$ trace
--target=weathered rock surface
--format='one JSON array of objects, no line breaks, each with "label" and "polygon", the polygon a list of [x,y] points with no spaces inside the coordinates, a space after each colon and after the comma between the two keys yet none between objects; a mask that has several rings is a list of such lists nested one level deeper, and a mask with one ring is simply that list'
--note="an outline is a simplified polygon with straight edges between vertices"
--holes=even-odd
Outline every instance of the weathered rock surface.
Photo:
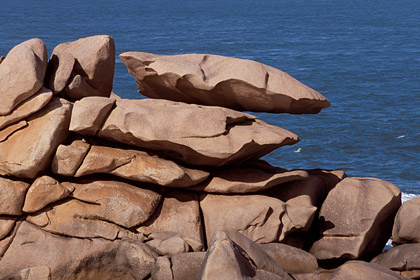
[{"label": "weathered rock surface", "polygon": [[[176,254],[198,251],[198,249],[202,249],[202,243],[199,244],[198,248],[193,248],[190,244],[188,238],[183,238],[180,234],[172,232],[157,232],[149,235],[145,241],[145,243],[155,250],[159,255],[164,256],[162,255],[170,256]],[[192,240],[193,246],[198,244],[198,241]]]},{"label": "weathered rock surface", "polygon": [[42,88],[48,61],[46,46],[42,40],[38,39],[30,39],[12,48],[0,65],[0,96],[1,100],[0,107],[0,116],[8,115],[18,105],[36,93]]},{"label": "weathered rock surface", "polygon": [[316,113],[330,105],[324,96],[312,89],[304,85],[284,72],[269,66],[249,60],[205,54],[191,54],[168,56],[160,56],[149,53],[137,52],[127,52],[120,55],[121,60],[125,63],[130,73],[134,75],[140,92],[148,97],[206,105],[227,107],[237,110],[282,113]]},{"label": "weathered rock surface", "polygon": [[26,194],[25,203],[24,201],[23,211],[27,213],[32,213],[42,209],[49,204],[53,203],[62,199],[70,195],[71,191],[57,181],[53,178],[45,175],[36,179],[31,185],[28,190]]},{"label": "weathered rock surface", "polygon": [[259,255],[250,256],[246,250],[239,245],[232,241],[226,233],[222,231],[216,231],[211,239],[209,248],[207,251],[206,255],[196,279],[293,279],[273,260],[273,266],[268,268],[276,272],[265,271],[264,268],[258,266],[259,260],[255,258]]},{"label": "weathered rock surface", "polygon": [[332,275],[331,280],[352,280],[356,279],[361,280],[403,280],[404,278],[399,275],[391,270],[385,267],[378,265],[361,261],[349,261],[337,268]]},{"label": "weathered rock surface", "polygon": [[420,260],[419,256],[420,248],[420,243],[415,243],[413,244],[405,244],[394,247],[386,251],[374,258],[371,262],[388,268],[394,271],[404,277],[414,279],[420,279]]},{"label": "weathered rock surface", "polygon": [[38,267],[34,267],[23,269],[17,272],[7,276],[4,278],[1,279],[5,279],[10,280],[51,280],[51,272],[49,268],[50,267],[42,266],[36,266]]},{"label": "weathered rock surface", "polygon": [[88,219],[95,219],[112,222],[127,228],[131,228],[147,221],[158,206],[161,199],[161,195],[150,190],[140,188],[141,184],[137,186],[122,182],[114,181],[106,181],[97,179],[79,183],[70,183],[76,188],[71,195],[77,199],[94,205],[96,209],[94,212],[82,214],[82,211],[79,215]]},{"label": "weathered rock surface", "polygon": [[15,224],[18,219],[18,217],[14,216],[6,216],[0,215],[0,240],[1,240],[5,237],[12,231]]},{"label": "weathered rock surface", "polygon": [[28,183],[16,180],[12,180],[7,178],[0,177],[0,215],[21,215],[26,193],[29,187]]},{"label": "weathered rock surface", "polygon": [[258,158],[281,146],[294,144],[299,141],[296,135],[284,129],[267,124],[250,115],[219,107],[206,107],[161,100],[123,100],[116,100],[116,106],[98,132],[98,136],[113,141],[162,152],[173,158],[192,165],[207,166],[220,166],[249,159]]},{"label": "weathered rock surface", "polygon": [[54,48],[48,67],[47,86],[55,92],[64,91],[66,97],[74,99],[80,99],[87,96],[102,96],[109,97],[112,89],[115,63],[115,46],[113,40],[110,36],[103,35],[99,35],[80,39],[72,42],[62,43]]},{"label": "weathered rock surface", "polygon": [[200,197],[200,206],[202,210],[205,225],[206,235],[208,237],[218,230],[226,227],[235,229],[257,243],[275,243],[284,240],[289,233],[296,231],[304,231],[308,229],[313,220],[316,209],[316,207],[300,207],[288,205],[278,199],[262,195],[224,195],[202,194]]},{"label": "weathered rock surface", "polygon": [[146,235],[157,232],[172,232],[180,234],[185,239],[198,242],[201,246],[195,250],[201,250],[204,246],[204,234],[202,226],[199,203],[198,200],[198,195],[193,192],[181,191],[172,191],[165,194],[161,204],[156,210],[150,219],[136,229],[137,231]]},{"label": "weathered rock surface", "polygon": [[154,263],[156,255],[144,244],[140,242],[131,240],[117,240],[113,242],[102,239],[89,239],[71,238],[60,236],[43,231],[32,225],[24,221],[19,229],[8,250],[0,260],[0,278],[4,277],[17,271],[31,267],[44,266],[48,267],[51,271],[51,279],[144,279],[150,274]]},{"label": "weathered rock surface", "polygon": [[52,158],[58,145],[64,142],[67,136],[71,112],[71,104],[64,99],[54,98],[45,108],[33,115],[27,120],[28,124],[25,128],[18,131],[9,136],[6,141],[0,142],[0,175],[8,175],[23,178],[30,178],[35,179],[40,173],[44,171],[50,166]]},{"label": "weathered rock surface", "polygon": [[75,102],[72,113],[72,119],[70,123],[70,130],[81,134],[90,135],[96,135],[100,127],[104,122],[108,115],[111,111],[115,103],[114,99],[104,97],[96,96],[89,96]]},{"label": "weathered rock surface", "polygon": [[[202,263],[205,257],[206,252],[193,252],[189,253],[185,253],[173,255],[170,259],[171,263],[171,267],[174,280],[191,279],[196,279]],[[185,265],[187,262],[188,266]]]},{"label": "weathered rock surface", "polygon": [[41,88],[36,94],[29,98],[19,105],[12,111],[6,115],[0,116],[0,130],[8,125],[23,119],[42,109],[51,99],[53,95],[51,91],[45,88]]},{"label": "weathered rock surface", "polygon": [[399,209],[396,215],[392,231],[392,242],[395,244],[416,243],[420,243],[420,198],[416,198],[411,200],[406,201]]},{"label": "weathered rock surface", "polygon": [[27,126],[29,124],[25,121],[23,120],[15,124],[10,125],[7,127],[1,130],[0,131],[0,142],[7,140],[7,138],[17,131]]},{"label": "weathered rock surface", "polygon": [[87,203],[75,199],[63,201],[42,212],[33,214],[27,217],[26,220],[46,231],[57,234],[71,237],[88,238],[94,238],[101,237],[108,240],[115,240],[122,229],[120,226],[94,217],[99,217],[98,213],[102,215],[101,206]]},{"label": "weathered rock surface", "polygon": [[308,173],[303,170],[295,170],[289,171],[285,169],[274,167],[263,161],[253,161],[240,166],[220,168],[213,171],[209,179],[198,185],[193,187],[192,190],[202,191],[210,193],[247,193],[261,191],[286,182],[298,180],[308,177]]},{"label": "weathered rock surface", "polygon": [[53,173],[66,176],[73,176],[81,164],[89,150],[91,145],[81,140],[75,140],[69,145],[59,145],[54,156],[51,169]]},{"label": "weathered rock surface", "polygon": [[318,269],[318,265],[317,261],[315,257],[309,253],[305,251],[286,244],[276,243],[270,243],[266,244],[258,244],[257,246],[269,255],[286,271],[291,274],[308,273],[313,272]]},{"label": "weathered rock surface", "polygon": [[[114,148],[103,146],[92,145],[73,177],[78,177],[98,173],[112,174],[122,178],[165,186],[172,187],[182,187],[184,188],[193,186],[203,181],[209,176],[209,172],[184,167],[172,161],[160,158],[150,153],[134,150]],[[67,163],[67,159],[63,155],[57,154],[55,159],[63,158]],[[57,159],[57,165],[59,170],[61,163]],[[83,153],[85,151],[79,150]],[[76,157],[79,158],[78,154]]]},{"label": "weathered rock surface", "polygon": [[401,194],[399,189],[391,183],[377,179],[371,178],[346,178],[336,185],[336,187],[330,191],[320,210],[320,230],[321,238],[313,244],[309,252],[316,256],[320,264],[328,266],[334,265],[347,260],[357,259],[368,260],[380,253],[390,236],[394,217],[401,204]]}]

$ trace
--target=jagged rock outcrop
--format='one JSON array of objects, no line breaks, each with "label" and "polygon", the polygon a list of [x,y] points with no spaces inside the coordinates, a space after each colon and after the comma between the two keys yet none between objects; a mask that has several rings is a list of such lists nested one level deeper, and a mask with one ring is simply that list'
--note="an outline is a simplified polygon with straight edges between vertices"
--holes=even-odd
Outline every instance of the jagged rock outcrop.
[{"label": "jagged rock outcrop", "polygon": [[121,60],[126,64],[129,72],[134,75],[139,91],[149,97],[196,104],[225,107],[237,110],[248,111],[301,114],[306,113],[317,113],[330,105],[326,98],[314,90],[304,85],[284,72],[269,66],[249,60],[205,54],[191,54],[168,56],[159,56],[154,54],[141,52],[127,52],[120,55]]}]

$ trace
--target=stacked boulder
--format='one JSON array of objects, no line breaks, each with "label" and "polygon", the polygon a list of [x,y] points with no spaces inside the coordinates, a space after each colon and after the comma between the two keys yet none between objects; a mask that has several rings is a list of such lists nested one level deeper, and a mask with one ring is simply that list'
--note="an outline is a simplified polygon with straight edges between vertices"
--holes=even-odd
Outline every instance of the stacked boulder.
[{"label": "stacked boulder", "polygon": [[[330,104],[323,96],[281,71],[254,61],[210,55],[159,56],[152,54],[131,52],[121,54],[121,58],[135,78],[140,91],[153,99],[132,100],[122,99],[111,91],[115,62],[115,46],[110,36],[95,36],[57,45],[48,61],[45,44],[39,38],[26,41],[12,49],[0,63],[0,246],[0,279],[309,279],[335,279],[383,277],[400,280],[400,275],[391,271],[400,269],[365,262],[380,254],[391,233],[394,218],[401,204],[400,190],[390,183],[375,178],[348,178],[341,170],[288,170],[270,165],[259,158],[284,145],[293,145],[299,141],[297,134],[263,122],[255,116],[235,110],[298,114],[318,112]],[[409,232],[400,225],[398,232]],[[401,233],[400,241],[409,238]]]}]

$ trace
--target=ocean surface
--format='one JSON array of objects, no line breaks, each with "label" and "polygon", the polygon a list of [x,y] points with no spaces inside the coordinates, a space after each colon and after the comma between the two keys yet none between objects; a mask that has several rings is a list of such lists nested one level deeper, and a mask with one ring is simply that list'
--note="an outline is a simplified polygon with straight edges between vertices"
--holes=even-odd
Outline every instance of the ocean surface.
[{"label": "ocean surface", "polygon": [[[333,104],[318,115],[255,114],[267,122],[295,132],[302,139],[297,145],[280,148],[264,158],[274,165],[290,169],[305,168],[342,169],[350,176],[364,176],[381,178],[397,185],[404,193],[405,199],[420,195],[420,1],[415,0],[389,1],[385,0],[327,1],[287,1],[277,0],[255,1],[251,0],[177,1],[158,0],[152,1],[94,1],[1,0],[0,17],[0,55],[6,55],[11,48],[22,41],[35,37],[43,39],[50,54],[57,44],[92,35],[103,34],[111,35],[115,40],[117,55],[126,51],[142,51],[165,55],[188,53],[206,53],[252,59],[280,69],[323,94]],[[144,98],[137,92],[136,83],[117,56],[113,91],[125,98]]]}]

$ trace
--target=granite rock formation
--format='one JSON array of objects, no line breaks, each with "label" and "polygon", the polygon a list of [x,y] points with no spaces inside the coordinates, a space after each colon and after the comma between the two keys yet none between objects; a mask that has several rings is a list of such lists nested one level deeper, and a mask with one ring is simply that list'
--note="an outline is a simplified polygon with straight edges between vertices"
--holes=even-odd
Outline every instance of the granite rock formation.
[{"label": "granite rock formation", "polygon": [[[294,133],[265,123],[252,115],[231,109],[297,113],[315,113],[329,105],[325,98],[282,72],[256,62],[213,56],[192,55],[163,57],[147,54],[122,55],[131,71],[146,75],[135,77],[148,94],[179,101],[122,99],[112,92],[115,52],[113,40],[108,36],[95,36],[56,46],[48,63],[45,45],[40,39],[33,39],[16,46],[0,62],[0,224],[0,279],[354,279],[384,279],[419,278],[417,237],[415,227],[417,200],[406,204],[398,211],[393,233],[395,245],[407,243],[380,254],[391,233],[395,216],[401,203],[399,189],[387,181],[369,178],[348,178],[341,170],[288,170],[270,165],[259,158],[275,149],[296,143],[299,139]],[[159,68],[165,60],[170,73],[161,75]],[[185,95],[183,101],[176,96],[184,91],[198,99]],[[209,100],[209,93],[218,96]]]}]

